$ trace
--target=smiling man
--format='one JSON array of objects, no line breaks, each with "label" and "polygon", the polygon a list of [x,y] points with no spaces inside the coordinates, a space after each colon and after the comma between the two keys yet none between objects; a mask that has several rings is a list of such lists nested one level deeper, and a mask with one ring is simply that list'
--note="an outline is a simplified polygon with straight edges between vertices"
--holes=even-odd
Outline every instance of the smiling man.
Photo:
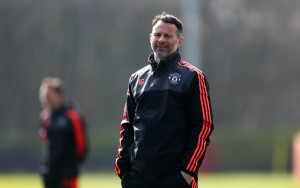
[{"label": "smiling man", "polygon": [[129,84],[127,94],[127,100],[124,109],[121,125],[120,139],[115,169],[117,174],[121,179],[122,188],[161,188],[165,187],[180,188],[196,188],[198,183],[198,170],[204,158],[207,147],[210,141],[209,138],[213,130],[213,121],[208,84],[205,75],[200,70],[188,63],[183,61],[178,48],[183,44],[184,40],[182,33],[183,28],[182,23],[179,19],[172,15],[164,13],[155,17],[152,24],[152,31],[150,34],[150,41],[153,52],[148,59],[149,65],[132,74],[129,80]]}]

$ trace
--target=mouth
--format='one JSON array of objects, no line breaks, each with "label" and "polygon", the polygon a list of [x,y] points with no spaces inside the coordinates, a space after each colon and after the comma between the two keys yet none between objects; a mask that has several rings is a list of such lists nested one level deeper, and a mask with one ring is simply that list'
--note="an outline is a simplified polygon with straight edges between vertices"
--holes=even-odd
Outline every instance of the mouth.
[{"label": "mouth", "polygon": [[166,50],[168,48],[165,46],[157,46],[157,48],[156,46],[157,50]]}]

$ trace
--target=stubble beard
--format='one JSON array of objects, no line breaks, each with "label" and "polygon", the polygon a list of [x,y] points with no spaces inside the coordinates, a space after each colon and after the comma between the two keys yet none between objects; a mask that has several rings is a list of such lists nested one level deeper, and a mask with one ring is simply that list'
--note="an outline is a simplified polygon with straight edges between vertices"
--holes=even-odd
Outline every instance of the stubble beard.
[{"label": "stubble beard", "polygon": [[170,50],[168,49],[162,50],[158,50],[158,47],[152,47],[152,49],[154,53],[154,54],[156,57],[157,58],[160,60],[164,60],[168,58],[171,54]]}]

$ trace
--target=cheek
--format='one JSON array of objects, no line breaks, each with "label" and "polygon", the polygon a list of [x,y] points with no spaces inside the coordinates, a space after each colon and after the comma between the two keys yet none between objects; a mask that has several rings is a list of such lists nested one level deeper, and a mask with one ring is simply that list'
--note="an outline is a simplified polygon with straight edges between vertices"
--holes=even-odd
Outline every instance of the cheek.
[{"label": "cheek", "polygon": [[49,93],[48,93],[45,98],[48,103],[52,103],[54,99],[53,100],[53,96]]},{"label": "cheek", "polygon": [[39,98],[42,103],[45,103],[46,101],[46,97],[42,95],[40,95]]},{"label": "cheek", "polygon": [[156,43],[156,40],[154,38],[150,38],[150,43],[152,44]]},{"label": "cheek", "polygon": [[176,40],[175,42],[174,40],[172,46],[174,46],[174,48],[178,48],[180,46],[178,41]]},{"label": "cheek", "polygon": [[157,41],[151,40],[150,42],[152,50],[153,49],[154,49],[157,43],[155,42]]},{"label": "cheek", "polygon": [[42,91],[39,96],[40,101],[44,103],[47,102],[47,93]]}]

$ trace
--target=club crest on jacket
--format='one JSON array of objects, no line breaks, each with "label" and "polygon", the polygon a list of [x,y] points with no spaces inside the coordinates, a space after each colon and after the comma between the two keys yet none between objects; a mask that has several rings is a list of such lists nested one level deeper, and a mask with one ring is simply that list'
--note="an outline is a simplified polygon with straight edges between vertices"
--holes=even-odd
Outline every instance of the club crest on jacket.
[{"label": "club crest on jacket", "polygon": [[180,74],[175,72],[175,73],[169,75],[168,80],[169,78],[170,83],[174,84],[178,84],[179,83],[181,79],[181,75]]}]

